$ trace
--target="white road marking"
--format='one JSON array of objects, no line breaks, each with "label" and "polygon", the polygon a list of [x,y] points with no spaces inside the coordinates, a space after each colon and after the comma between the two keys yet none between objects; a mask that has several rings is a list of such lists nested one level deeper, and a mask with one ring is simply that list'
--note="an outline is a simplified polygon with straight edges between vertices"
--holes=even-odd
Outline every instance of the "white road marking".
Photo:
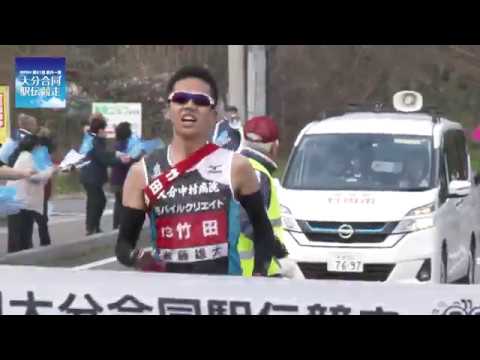
[{"label": "white road marking", "polygon": [[115,257],[112,257],[90,263],[75,267],[72,268],[72,270],[77,270],[81,271],[82,270],[86,270],[97,267],[113,263],[117,261],[117,258]]},{"label": "white road marking", "polygon": [[60,216],[64,216],[62,217],[69,216],[85,216],[85,212],[58,212],[56,211],[49,214],[49,218],[54,218]]}]

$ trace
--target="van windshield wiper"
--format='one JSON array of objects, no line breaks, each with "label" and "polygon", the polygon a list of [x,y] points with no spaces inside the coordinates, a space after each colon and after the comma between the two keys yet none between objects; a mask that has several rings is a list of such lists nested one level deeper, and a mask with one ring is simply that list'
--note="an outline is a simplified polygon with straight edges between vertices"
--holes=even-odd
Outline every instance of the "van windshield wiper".
[{"label": "van windshield wiper", "polygon": [[397,189],[398,191],[413,192],[418,192],[425,191],[429,190],[429,188],[423,187],[413,187],[409,188],[401,188]]}]

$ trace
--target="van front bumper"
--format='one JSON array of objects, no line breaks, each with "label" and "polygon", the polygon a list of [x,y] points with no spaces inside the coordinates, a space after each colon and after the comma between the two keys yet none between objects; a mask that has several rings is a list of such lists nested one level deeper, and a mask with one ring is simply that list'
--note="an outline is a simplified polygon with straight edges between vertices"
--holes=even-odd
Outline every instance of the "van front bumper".
[{"label": "van front bumper", "polygon": [[[420,231],[398,235],[399,240],[391,247],[384,247],[380,244],[365,244],[323,243],[310,241],[303,233],[285,231],[284,242],[289,252],[289,257],[298,262],[306,278],[315,279],[349,280],[372,281],[404,283],[425,283],[438,282],[440,277],[440,246],[437,242],[437,235],[434,227]],[[328,271],[327,266],[328,262],[343,256],[347,256],[363,263],[363,272],[359,273],[338,272]],[[417,278],[422,265],[430,258],[430,279],[421,281]]]}]

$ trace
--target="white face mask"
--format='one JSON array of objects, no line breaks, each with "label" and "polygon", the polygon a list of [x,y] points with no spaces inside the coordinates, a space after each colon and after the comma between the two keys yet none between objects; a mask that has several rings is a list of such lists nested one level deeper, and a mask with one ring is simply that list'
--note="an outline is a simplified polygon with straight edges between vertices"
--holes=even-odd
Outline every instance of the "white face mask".
[{"label": "white face mask", "polygon": [[241,123],[239,119],[234,119],[230,121],[230,126],[235,129],[240,129],[241,125]]}]

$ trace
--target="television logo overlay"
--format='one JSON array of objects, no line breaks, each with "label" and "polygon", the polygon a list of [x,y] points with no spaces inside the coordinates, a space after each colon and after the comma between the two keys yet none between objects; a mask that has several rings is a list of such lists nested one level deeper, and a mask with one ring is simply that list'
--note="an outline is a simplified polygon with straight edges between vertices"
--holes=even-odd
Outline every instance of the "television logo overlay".
[{"label": "television logo overlay", "polygon": [[66,107],[66,82],[65,73],[66,63],[65,58],[33,57],[24,57],[16,59],[15,103],[16,108],[25,108],[36,109],[40,108],[59,109]]}]

